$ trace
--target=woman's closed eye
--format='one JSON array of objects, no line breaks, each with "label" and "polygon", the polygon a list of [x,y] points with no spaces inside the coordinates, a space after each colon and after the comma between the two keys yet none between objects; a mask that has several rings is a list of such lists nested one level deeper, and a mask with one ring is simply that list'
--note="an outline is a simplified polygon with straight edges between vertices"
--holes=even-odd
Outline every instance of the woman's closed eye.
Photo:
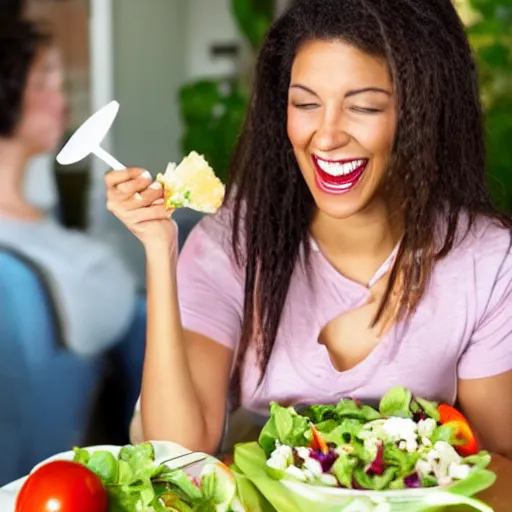
[{"label": "woman's closed eye", "polygon": [[309,103],[293,103],[293,105],[295,108],[304,109],[313,109],[319,107],[319,104],[317,103],[313,103],[307,102]]},{"label": "woman's closed eye", "polygon": [[382,112],[382,109],[368,107],[356,106],[352,106],[351,105],[350,110],[357,113],[370,114],[376,114]]}]

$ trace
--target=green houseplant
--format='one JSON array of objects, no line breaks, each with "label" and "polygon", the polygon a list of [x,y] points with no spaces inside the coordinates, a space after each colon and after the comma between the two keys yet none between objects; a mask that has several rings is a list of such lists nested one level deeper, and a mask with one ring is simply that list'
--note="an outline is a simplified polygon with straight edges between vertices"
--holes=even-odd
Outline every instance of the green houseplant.
[{"label": "green houseplant", "polygon": [[466,6],[473,10],[469,17],[467,32],[477,58],[485,112],[488,158],[489,186],[497,205],[512,212],[512,49],[512,5],[509,0],[466,0]]},{"label": "green houseplant", "polygon": [[[248,101],[247,77],[241,75],[220,79],[202,79],[182,87],[179,94],[181,116],[184,126],[184,133],[181,143],[183,153],[187,154],[193,150],[203,154],[222,181],[226,181],[229,160],[246,113]],[[274,16],[274,0],[231,0],[231,10],[239,28],[250,48],[250,52],[254,55],[261,44]]]}]

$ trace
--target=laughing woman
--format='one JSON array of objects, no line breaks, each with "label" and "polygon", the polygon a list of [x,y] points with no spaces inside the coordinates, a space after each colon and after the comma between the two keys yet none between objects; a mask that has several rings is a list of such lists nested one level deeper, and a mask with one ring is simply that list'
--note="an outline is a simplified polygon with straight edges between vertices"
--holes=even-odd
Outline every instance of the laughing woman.
[{"label": "laughing woman", "polygon": [[270,30],[259,56],[251,106],[232,161],[226,203],[218,214],[203,220],[193,231],[176,265],[176,229],[158,200],[163,193],[140,168],[107,174],[109,208],[139,237],[146,250],[149,305],[147,343],[141,402],[144,438],[173,440],[195,450],[214,451],[221,439],[230,388],[244,408],[259,415],[267,414],[270,400],[288,404],[332,403],[351,395],[374,403],[390,386],[401,385],[420,396],[452,404],[457,402],[473,425],[483,447],[512,459],[512,291],[511,216],[495,211],[487,194],[483,127],[476,69],[462,24],[449,0],[376,2],[364,0],[297,0]]}]

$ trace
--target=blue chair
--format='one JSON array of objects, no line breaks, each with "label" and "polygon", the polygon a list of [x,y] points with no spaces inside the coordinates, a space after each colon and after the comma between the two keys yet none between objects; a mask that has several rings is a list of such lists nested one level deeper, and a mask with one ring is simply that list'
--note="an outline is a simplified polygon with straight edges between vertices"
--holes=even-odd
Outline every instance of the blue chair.
[{"label": "blue chair", "polygon": [[49,287],[43,273],[34,262],[8,248],[0,247],[0,486],[27,473],[35,464],[52,455],[70,449],[84,441],[97,388],[102,375],[102,358],[82,358],[68,351],[64,345],[55,304]]}]

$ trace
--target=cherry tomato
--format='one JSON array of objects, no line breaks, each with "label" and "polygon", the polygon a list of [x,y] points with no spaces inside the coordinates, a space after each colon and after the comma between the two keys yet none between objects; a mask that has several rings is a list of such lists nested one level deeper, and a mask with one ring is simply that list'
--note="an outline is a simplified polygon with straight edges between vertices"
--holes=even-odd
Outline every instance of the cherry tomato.
[{"label": "cherry tomato", "polygon": [[84,466],[78,463],[69,461],[54,461],[42,466],[29,476],[19,493],[16,504],[16,512],[107,512],[108,506],[108,496],[99,477]]},{"label": "cherry tomato", "polygon": [[441,423],[445,425],[453,425],[457,430],[456,438],[466,443],[454,447],[461,456],[468,456],[478,453],[479,449],[477,440],[475,435],[466,419],[458,410],[451,406],[446,404],[442,404],[438,406]]}]

